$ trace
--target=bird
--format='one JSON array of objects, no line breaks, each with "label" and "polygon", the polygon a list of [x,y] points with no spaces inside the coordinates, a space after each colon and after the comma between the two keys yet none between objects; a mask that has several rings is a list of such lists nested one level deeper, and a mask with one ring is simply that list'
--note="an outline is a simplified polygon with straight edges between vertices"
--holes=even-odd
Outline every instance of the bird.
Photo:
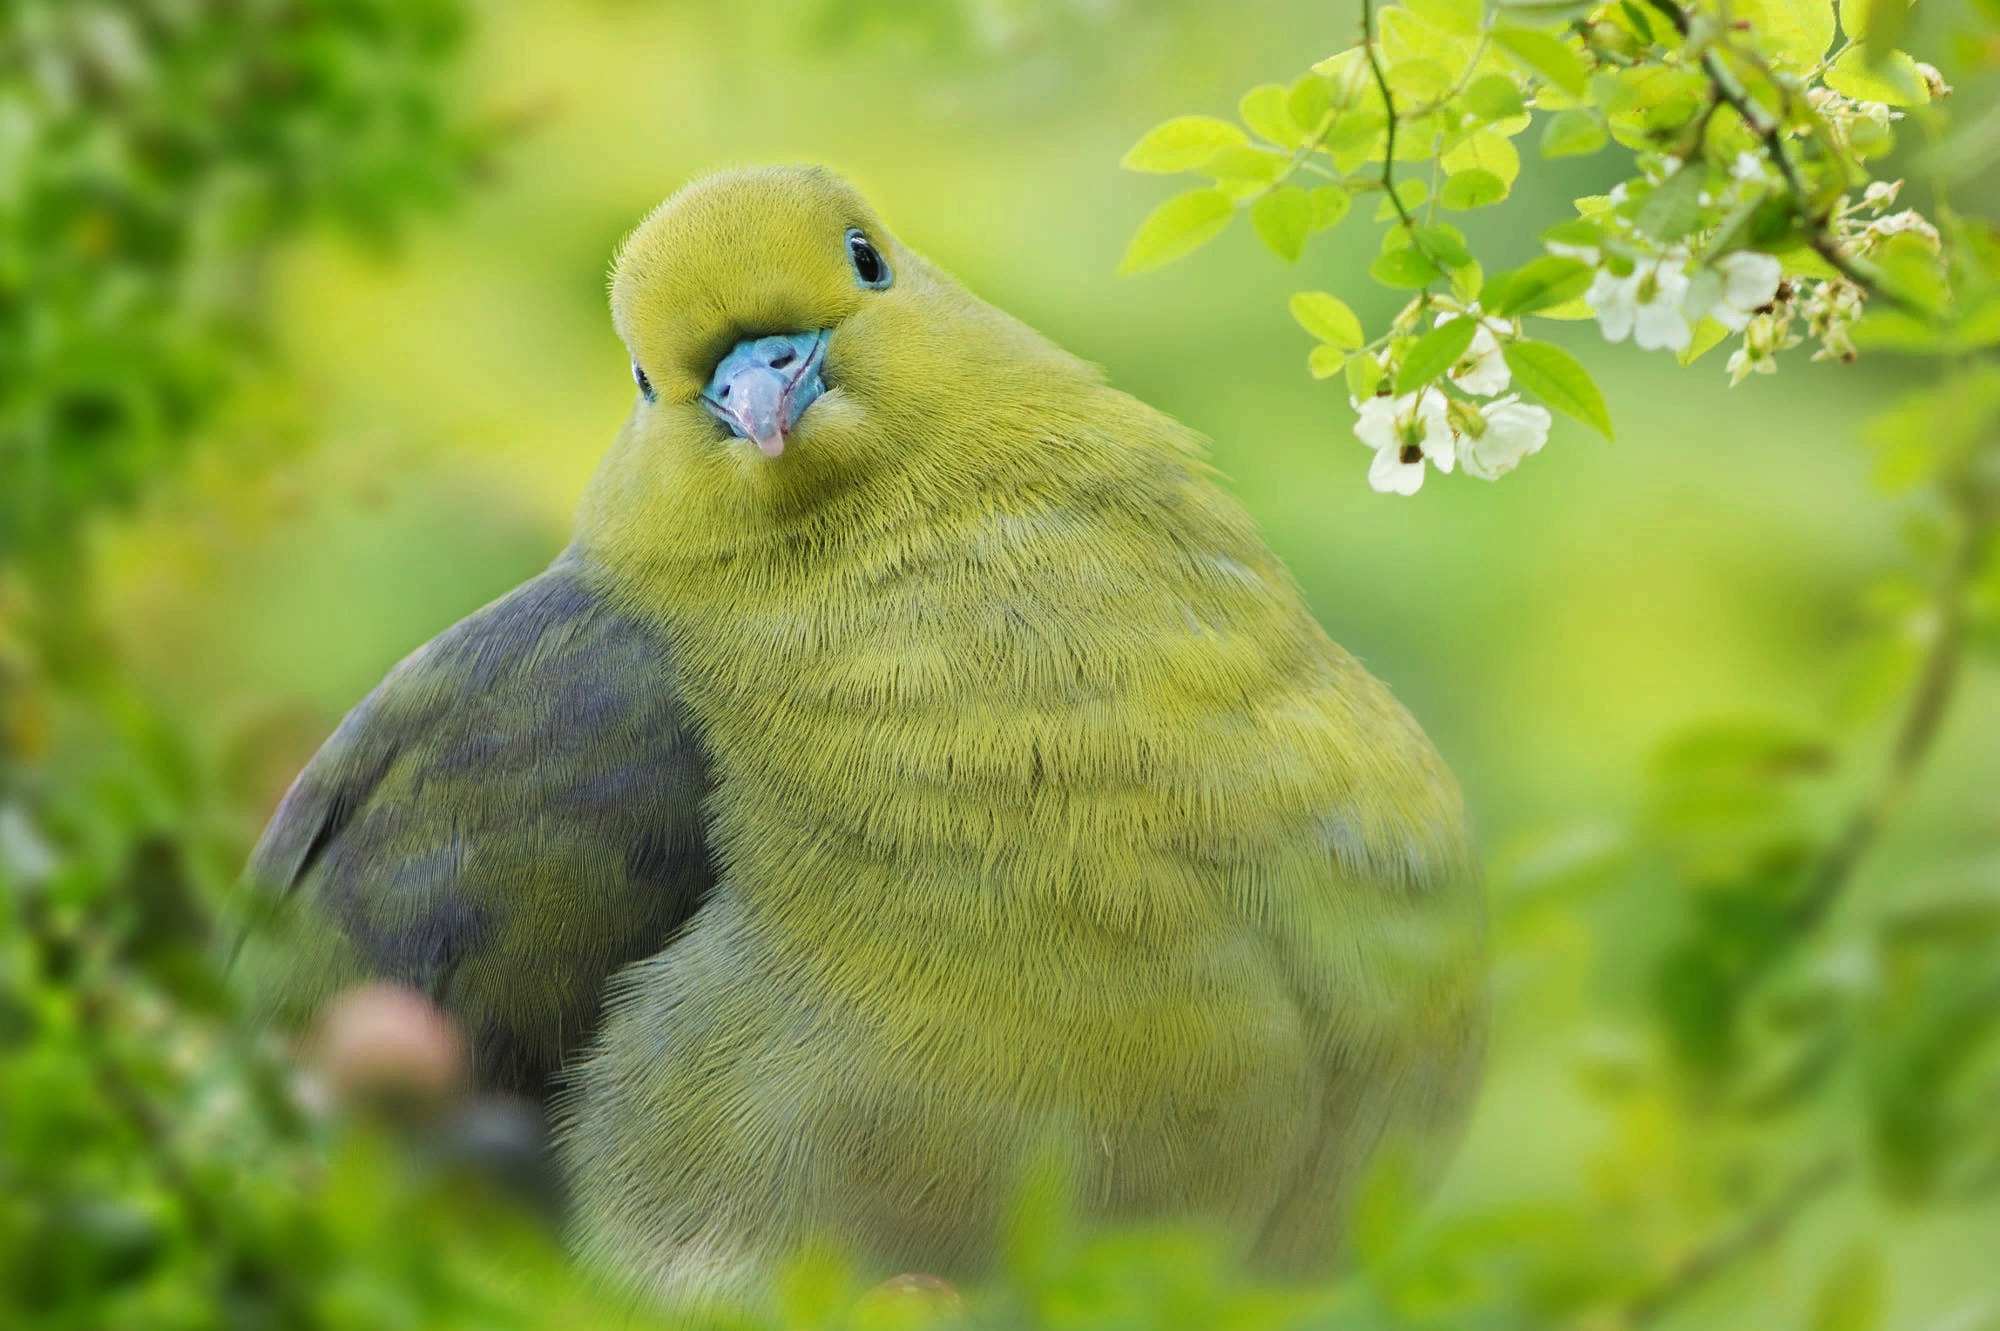
[{"label": "bird", "polygon": [[270,1009],[306,1009],[359,978],[386,978],[426,992],[468,1031],[479,1080],[551,1099],[579,1254],[635,1291],[672,1302],[752,1300],[802,1247],[831,1243],[863,1271],[984,1279],[1027,1181],[1056,1176],[1086,1222],[1199,1224],[1260,1276],[1303,1281],[1334,1271],[1356,1198],[1387,1159],[1435,1179],[1461,1132],[1479,1083],[1488,1013],[1483,900],[1462,792],[1410,712],[1317,624],[1299,588],[1207,459],[1207,442],[906,248],[852,184],[819,166],[755,166],[692,179],[626,238],[612,268],[610,310],[636,385],[629,414],[581,499],[571,542],[546,572],[417,651],[349,716],[281,803],[247,873],[264,897],[313,924]]}]

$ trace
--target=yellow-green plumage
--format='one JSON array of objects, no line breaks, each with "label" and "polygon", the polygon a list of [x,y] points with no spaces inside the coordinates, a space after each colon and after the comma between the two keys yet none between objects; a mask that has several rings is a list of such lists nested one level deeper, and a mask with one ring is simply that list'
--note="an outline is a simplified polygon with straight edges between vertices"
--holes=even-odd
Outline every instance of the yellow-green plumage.
[{"label": "yellow-green plumage", "polygon": [[[620,256],[612,295],[617,326],[658,392],[636,406],[584,503],[571,556],[588,586],[618,613],[661,626],[713,782],[703,810],[717,884],[671,945],[617,977],[598,1042],[572,1076],[563,1146],[586,1248],[639,1285],[676,1295],[745,1292],[800,1240],[832,1238],[871,1267],[970,1276],[984,1268],[1021,1172],[1053,1155],[1091,1215],[1218,1220],[1262,1269],[1287,1276],[1326,1270],[1361,1167],[1388,1139],[1434,1154],[1454,1133],[1473,1087],[1484,1016],[1480,912],[1456,785],[1409,715],[1314,623],[1286,573],[1203,461],[1198,439],[897,245],[851,189],[817,170],[732,172],[688,186],[646,221]],[[827,329],[826,389],[775,459],[729,436],[696,400],[718,358],[745,335]],[[886,291],[857,287],[840,239],[848,226],[872,236],[895,274]]]}]

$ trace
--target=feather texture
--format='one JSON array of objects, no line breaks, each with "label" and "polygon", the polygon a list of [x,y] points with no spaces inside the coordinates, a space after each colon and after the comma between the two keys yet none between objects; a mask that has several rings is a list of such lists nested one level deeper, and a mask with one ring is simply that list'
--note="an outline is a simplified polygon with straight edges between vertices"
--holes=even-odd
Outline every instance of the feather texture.
[{"label": "feather texture", "polygon": [[[824,172],[778,168],[712,177],[677,194],[628,241],[613,282],[616,323],[659,391],[636,406],[584,503],[574,552],[627,617],[665,626],[710,768],[709,843],[719,874],[708,903],[669,947],[619,975],[600,1037],[576,1076],[563,1143],[587,1249],[640,1286],[675,1296],[745,1293],[797,1242],[831,1237],[872,1267],[977,1276],[1025,1171],[1054,1163],[1095,1217],[1213,1219],[1268,1272],[1324,1272],[1364,1165],[1392,1141],[1435,1160],[1455,1134],[1476,1080],[1485,1009],[1481,911],[1459,791],[1409,714],[1314,622],[1293,582],[1203,460],[1200,440],[957,284],[892,238],[858,195]],[[826,386],[781,458],[766,459],[724,433],[693,399],[719,356],[741,336],[829,328]],[[845,267],[841,236],[863,227],[895,273],[887,291],[861,290]]]},{"label": "feather texture", "polygon": [[619,966],[658,950],[705,897],[713,877],[699,819],[707,777],[680,707],[665,639],[654,625],[610,608],[574,560],[565,560],[414,653],[353,711],[294,784],[266,829],[245,876],[258,904],[284,927],[254,930],[238,963],[250,991],[267,1011],[293,1021],[307,1017],[336,989],[363,977],[386,978],[422,990],[460,1021],[471,1037],[480,1082],[541,1097],[551,1073],[595,1028],[605,981]]}]

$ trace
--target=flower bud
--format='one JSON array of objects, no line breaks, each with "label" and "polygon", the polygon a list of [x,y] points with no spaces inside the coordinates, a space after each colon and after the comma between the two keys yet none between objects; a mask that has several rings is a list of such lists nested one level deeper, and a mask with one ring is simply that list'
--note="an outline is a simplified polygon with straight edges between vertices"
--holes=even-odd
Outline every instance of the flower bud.
[{"label": "flower bud", "polygon": [[338,1103],[395,1117],[427,1117],[462,1092],[470,1081],[470,1055],[464,1037],[449,1017],[423,994],[403,986],[377,982],[345,992],[333,1000],[320,1019],[311,1039],[312,1065]]}]

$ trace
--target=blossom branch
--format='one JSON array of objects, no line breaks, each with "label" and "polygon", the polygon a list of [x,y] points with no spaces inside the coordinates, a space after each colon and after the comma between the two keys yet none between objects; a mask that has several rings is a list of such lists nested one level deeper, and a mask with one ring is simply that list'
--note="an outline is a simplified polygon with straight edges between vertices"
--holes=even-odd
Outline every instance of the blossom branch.
[{"label": "blossom branch", "polygon": [[[1759,140],[1768,159],[1776,166],[1798,204],[1811,249],[1846,279],[1866,293],[1879,295],[1921,317],[1928,314],[1882,282],[1880,274],[1870,265],[1842,247],[1832,231],[1833,207],[1812,207],[1810,189],[1782,134],[1783,126],[1752,95],[1719,54],[1711,42],[1703,47],[1699,63],[1723,103],[1731,107]],[[1688,11],[1674,0],[1646,0],[1651,7],[1665,16],[1684,40],[1691,36],[1692,22]]]}]

